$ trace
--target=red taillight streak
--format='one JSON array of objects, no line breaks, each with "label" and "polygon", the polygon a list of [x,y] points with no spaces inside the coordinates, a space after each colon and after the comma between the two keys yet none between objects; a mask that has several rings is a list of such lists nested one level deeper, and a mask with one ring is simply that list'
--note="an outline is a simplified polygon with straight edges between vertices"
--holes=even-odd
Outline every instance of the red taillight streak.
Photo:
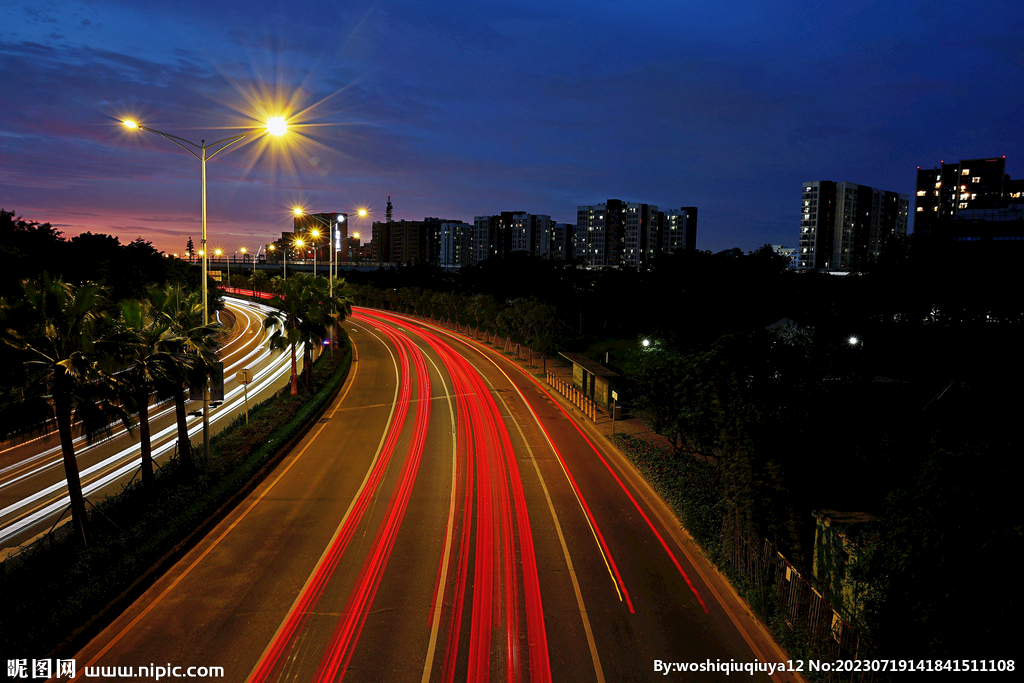
[{"label": "red taillight streak", "polygon": [[412,439],[398,485],[393,493],[373,543],[373,552],[365,560],[357,581],[347,601],[343,617],[338,623],[314,679],[318,683],[326,683],[343,679],[381,581],[406,511],[422,458],[431,408],[429,376],[421,352],[406,337],[395,337],[413,358],[417,376],[417,407]]},{"label": "red taillight streak", "polygon": [[[530,653],[531,681],[550,681],[550,666],[534,548],[524,493],[511,440],[497,405],[478,371],[446,342],[420,327],[384,314],[374,313],[376,317],[392,320],[413,328],[441,357],[451,377],[460,408],[469,419],[460,420],[460,433],[473,424],[473,458],[481,472],[477,489],[477,541],[474,580],[468,680],[486,680],[489,673],[489,651],[481,646],[491,635],[481,630],[491,626],[486,607],[491,604],[492,575],[481,575],[484,566],[493,567],[495,563],[505,575],[503,613],[492,606],[494,626],[506,625],[507,678],[510,682],[521,678],[521,660],[516,635],[520,619],[519,613],[518,580],[515,574],[514,538],[512,516],[514,511],[523,568],[524,599],[527,610],[526,627]],[[448,655],[443,680],[452,681],[464,593],[457,589],[454,618],[450,627]],[[490,552],[493,564],[482,562],[487,556],[481,556],[481,534],[485,544],[493,548],[493,496],[497,497],[501,505],[498,511],[502,552],[499,559]],[[456,583],[464,592],[466,566],[464,560]],[[463,535],[464,554],[468,551],[468,538]],[[491,485],[484,485],[486,468]],[[465,519],[470,518],[467,504]],[[487,587],[486,592],[481,589],[481,582]],[[464,523],[463,534],[469,529]]]},{"label": "red taillight streak", "polygon": [[[651,521],[610,465],[582,430],[547,390],[535,378],[516,366],[528,380],[558,408],[569,421],[598,457],[633,504],[648,525],[695,596],[705,612],[710,613],[708,608],[687,574],[661,534],[657,530]],[[595,531],[600,537],[600,532],[564,460],[559,452],[553,448],[574,488],[579,498],[594,526]],[[616,576],[630,606],[630,612],[634,610],[616,569]],[[549,438],[549,443],[553,443],[547,431],[538,421],[539,426]],[[614,568],[614,563],[609,552],[608,557]],[[451,337],[455,334],[446,331]],[[606,548],[602,537],[602,545]]]},{"label": "red taillight streak", "polygon": [[472,495],[475,485],[476,471],[473,459],[467,456],[472,447],[471,433],[467,426],[473,405],[460,382],[456,385],[456,374],[449,368],[453,381],[453,391],[456,395],[459,414],[463,416],[459,421],[458,431],[463,448],[460,452],[466,458],[460,458],[460,462],[465,462],[465,483],[463,497],[463,515],[460,530],[460,544],[459,559],[456,569],[455,591],[453,603],[453,611],[448,636],[447,655],[441,679],[447,683],[451,683],[455,680],[458,649],[460,639],[469,568],[470,548],[472,540]]},{"label": "red taillight streak", "polygon": [[278,665],[285,653],[291,649],[293,636],[302,628],[309,617],[312,608],[319,599],[353,536],[357,527],[370,503],[385,472],[403,426],[411,398],[411,386],[408,356],[403,346],[396,344],[399,354],[401,379],[399,388],[398,405],[380,456],[368,480],[344,525],[333,541],[330,548],[314,571],[314,575],[301,596],[290,611],[282,628],[250,678],[248,683],[261,683],[267,680]]}]

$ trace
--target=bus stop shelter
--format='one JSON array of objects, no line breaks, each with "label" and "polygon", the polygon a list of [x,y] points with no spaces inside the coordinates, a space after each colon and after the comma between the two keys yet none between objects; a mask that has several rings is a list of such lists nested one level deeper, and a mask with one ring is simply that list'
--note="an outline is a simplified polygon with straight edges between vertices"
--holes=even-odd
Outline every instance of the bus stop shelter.
[{"label": "bus stop shelter", "polygon": [[578,353],[560,353],[560,355],[573,364],[573,384],[581,392],[604,410],[610,411],[612,404],[612,392],[621,375]]}]

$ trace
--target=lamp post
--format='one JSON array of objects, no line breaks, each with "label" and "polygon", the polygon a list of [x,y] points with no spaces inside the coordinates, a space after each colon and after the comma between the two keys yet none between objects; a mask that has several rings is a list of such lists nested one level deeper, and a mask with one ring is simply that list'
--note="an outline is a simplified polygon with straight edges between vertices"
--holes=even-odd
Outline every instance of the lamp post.
[{"label": "lamp post", "polygon": [[[230,261],[225,258],[227,265],[227,283],[230,287]],[[214,252],[215,256],[217,256],[219,260],[224,254],[223,249],[217,248]]]},{"label": "lamp post", "polygon": [[305,248],[305,242],[301,239],[297,239],[292,243],[294,248],[301,250]]},{"label": "lamp post", "polygon": [[[157,134],[180,147],[201,162],[201,195],[202,251],[202,278],[203,323],[206,327],[209,323],[207,274],[208,275],[207,246],[206,162],[235,143],[247,136],[248,132],[236,135],[208,144],[203,140],[198,144],[173,135],[140,125],[135,120],[121,120],[127,128]],[[204,382],[203,399],[203,436],[204,456],[208,458],[210,453],[209,416],[209,380]],[[283,117],[274,117],[267,120],[265,130],[269,135],[282,136],[287,130],[287,123]]]},{"label": "lamp post", "polygon": [[310,241],[313,253],[313,263],[314,267],[313,274],[315,280],[316,274],[316,263],[317,251],[318,247],[317,245],[317,241],[320,235],[319,231],[317,229],[313,229],[309,231]]},{"label": "lamp post", "polygon": [[[314,214],[306,214],[304,210],[300,207],[296,207],[292,209],[295,216],[307,216],[319,222],[329,230],[330,240],[329,285],[329,294],[333,300],[333,279],[336,275],[337,265],[336,252],[341,245],[336,242],[335,237],[335,222],[327,221],[320,217]],[[338,213],[336,219],[336,224],[339,225],[344,222],[346,218],[346,214]],[[360,217],[364,217],[368,214],[366,209],[362,208],[355,212]],[[319,237],[319,233],[314,230],[309,233],[315,237]],[[314,277],[315,275],[315,252],[314,250]],[[358,232],[354,235],[358,238]]]}]

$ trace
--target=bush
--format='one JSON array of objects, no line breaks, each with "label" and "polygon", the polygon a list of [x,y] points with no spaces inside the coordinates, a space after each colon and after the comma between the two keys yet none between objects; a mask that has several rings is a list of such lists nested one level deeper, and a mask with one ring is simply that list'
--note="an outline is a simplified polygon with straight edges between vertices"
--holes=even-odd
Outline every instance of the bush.
[{"label": "bush", "polygon": [[681,521],[687,530],[712,558],[716,558],[721,544],[722,512],[716,505],[719,496],[716,485],[712,484],[708,466],[685,452],[675,456],[671,447],[658,447],[644,440],[620,433],[613,436],[614,443],[665,501]]}]

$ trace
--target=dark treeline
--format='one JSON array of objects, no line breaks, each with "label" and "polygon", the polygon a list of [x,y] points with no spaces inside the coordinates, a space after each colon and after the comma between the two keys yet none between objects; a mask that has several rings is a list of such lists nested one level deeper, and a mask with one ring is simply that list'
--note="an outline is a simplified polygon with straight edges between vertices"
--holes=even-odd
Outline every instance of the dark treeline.
[{"label": "dark treeline", "polygon": [[0,266],[4,275],[0,282],[0,296],[10,296],[18,291],[19,282],[25,279],[38,279],[44,271],[67,283],[99,282],[109,288],[111,301],[140,298],[152,283],[168,283],[198,289],[200,270],[178,259],[168,258],[141,237],[123,245],[116,236],[88,232],[66,239],[60,231],[48,224],[25,220],[13,212],[0,209]]},{"label": "dark treeline", "polygon": [[[1022,451],[1017,420],[1022,363],[1019,351],[1024,304],[1013,276],[1012,257],[958,253],[950,246],[907,237],[891,244],[884,257],[862,272],[845,276],[792,272],[768,246],[753,252],[688,252],[657,257],[648,270],[590,270],[520,254],[449,273],[426,263],[348,276],[358,303],[420,313],[485,327],[541,348],[589,352],[598,361],[610,337],[627,342],[609,348],[632,349],[611,358],[627,379],[623,394],[654,428],[675,444],[675,458],[688,470],[686,524],[722,562],[737,531],[754,542],[767,537],[809,577],[814,552],[814,510],[865,511],[878,520],[849,530],[844,582],[854,593],[844,602],[838,583],[830,597],[847,619],[868,634],[876,653],[899,657],[1005,657],[1011,635],[1001,625],[1017,604],[1015,595],[972,596],[972,582],[957,579],[969,565],[989,574],[1020,559],[1021,528],[1009,501],[1021,480],[1011,462]],[[516,337],[515,319],[526,320],[525,303],[547,320],[536,323],[551,339],[532,339],[525,329]]]}]

